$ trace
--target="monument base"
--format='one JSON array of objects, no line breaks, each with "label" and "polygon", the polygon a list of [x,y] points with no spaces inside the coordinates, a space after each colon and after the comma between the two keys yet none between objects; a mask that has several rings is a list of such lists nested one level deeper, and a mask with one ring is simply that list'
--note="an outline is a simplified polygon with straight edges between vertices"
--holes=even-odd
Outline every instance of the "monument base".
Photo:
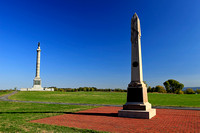
[{"label": "monument base", "polygon": [[45,89],[40,86],[42,85],[33,85],[32,91],[33,90],[43,90]]},{"label": "monument base", "polygon": [[138,102],[128,102],[124,105],[123,106],[123,110],[119,110],[118,112],[118,116],[121,117],[137,118],[146,119],[150,119],[156,115],[156,109],[152,109],[151,106],[152,105],[148,102],[144,103]]},{"label": "monument base", "polygon": [[54,91],[54,88],[42,88],[38,89],[37,87],[37,89],[33,88],[21,88],[20,91]]},{"label": "monument base", "polygon": [[136,118],[146,119],[150,119],[156,115],[156,109],[152,109],[148,110],[119,110],[118,112],[118,116],[121,117]]}]

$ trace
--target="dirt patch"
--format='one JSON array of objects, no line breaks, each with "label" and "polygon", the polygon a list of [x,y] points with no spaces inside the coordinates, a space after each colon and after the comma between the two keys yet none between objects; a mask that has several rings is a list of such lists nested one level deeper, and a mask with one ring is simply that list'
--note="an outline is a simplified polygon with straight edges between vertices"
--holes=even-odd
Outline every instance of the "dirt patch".
[{"label": "dirt patch", "polygon": [[83,111],[80,111],[76,113],[67,114],[36,120],[31,121],[31,122],[36,123],[41,123],[46,124],[63,126],[80,128],[85,129],[89,129],[101,131],[115,132],[119,132],[123,133],[128,132],[195,132],[199,133],[200,131],[200,111],[189,110],[185,110],[163,109],[157,109],[157,115],[151,119],[150,120],[146,119],[141,119],[127,118],[117,117],[118,110],[123,109],[120,107],[98,107],[100,108],[96,108]]}]

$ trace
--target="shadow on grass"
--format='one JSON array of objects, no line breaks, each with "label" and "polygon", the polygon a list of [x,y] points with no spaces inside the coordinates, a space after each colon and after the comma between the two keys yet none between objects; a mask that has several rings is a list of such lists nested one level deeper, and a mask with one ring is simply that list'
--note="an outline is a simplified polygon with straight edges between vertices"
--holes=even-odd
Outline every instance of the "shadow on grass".
[{"label": "shadow on grass", "polygon": [[49,111],[41,112],[37,111],[39,112],[0,112],[0,114],[19,114],[34,113],[61,113],[68,114],[83,115],[89,115],[93,116],[91,115],[96,116],[103,116],[114,117],[118,117],[118,114],[116,113],[82,113],[76,112],[78,113],[72,112],[59,112]]}]

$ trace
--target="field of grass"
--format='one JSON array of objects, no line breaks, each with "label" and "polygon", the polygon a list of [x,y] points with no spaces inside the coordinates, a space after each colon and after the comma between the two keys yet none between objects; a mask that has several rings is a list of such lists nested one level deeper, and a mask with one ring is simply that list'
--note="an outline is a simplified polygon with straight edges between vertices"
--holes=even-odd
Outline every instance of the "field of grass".
[{"label": "field of grass", "polygon": [[40,132],[95,132],[97,131],[81,129],[65,127],[63,126],[56,126],[41,124],[33,123],[29,123],[30,120],[33,120],[48,117],[62,114],[66,112],[75,112],[81,110],[89,109],[93,107],[88,106],[84,106],[66,105],[62,105],[44,104],[28,103],[24,103],[8,102],[0,101],[0,132],[33,132],[31,133]]},{"label": "field of grass", "polygon": [[[126,101],[126,97],[127,93],[117,92],[18,92],[18,93],[10,97],[10,99],[16,100],[29,101],[34,101],[53,102],[74,103],[79,103],[98,104],[106,104],[119,105],[123,105]],[[184,94],[180,95],[176,94],[164,94],[154,93],[150,93],[148,94],[149,102],[154,106],[169,106],[190,107],[200,107],[200,95],[194,94]]]},{"label": "field of grass", "polygon": [[16,94],[10,97],[10,99],[16,100],[27,101],[38,101],[51,102],[55,102],[72,103],[79,103],[98,104],[124,104],[126,101],[126,93],[108,92],[60,92],[57,91],[53,92],[19,92]]},{"label": "field of grass", "polygon": [[7,92],[0,92],[0,96],[2,96],[10,93],[14,91],[9,91]]},{"label": "field of grass", "polygon": [[152,103],[153,106],[170,106],[187,107],[200,107],[200,94],[164,94],[154,93],[150,93],[149,95],[148,93],[149,102]]}]

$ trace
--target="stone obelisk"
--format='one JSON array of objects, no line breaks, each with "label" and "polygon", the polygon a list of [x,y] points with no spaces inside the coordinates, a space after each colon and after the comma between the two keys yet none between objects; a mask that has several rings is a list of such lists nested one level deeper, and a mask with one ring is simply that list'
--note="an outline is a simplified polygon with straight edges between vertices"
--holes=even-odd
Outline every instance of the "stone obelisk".
[{"label": "stone obelisk", "polygon": [[40,53],[41,51],[40,46],[40,42],[38,42],[37,54],[36,69],[36,75],[33,81],[33,88],[31,89],[42,90],[43,88],[41,86],[40,71]]},{"label": "stone obelisk", "polygon": [[151,108],[151,105],[148,101],[147,90],[146,84],[144,84],[143,79],[142,65],[141,46],[141,34],[140,21],[136,13],[135,13],[131,21],[131,41],[132,45],[131,50],[132,50],[131,63],[131,81],[127,89],[127,101],[125,105],[123,105],[123,110],[119,110],[118,115],[118,116],[123,117],[142,118],[146,119],[150,119],[154,116],[156,115],[156,110]]}]

